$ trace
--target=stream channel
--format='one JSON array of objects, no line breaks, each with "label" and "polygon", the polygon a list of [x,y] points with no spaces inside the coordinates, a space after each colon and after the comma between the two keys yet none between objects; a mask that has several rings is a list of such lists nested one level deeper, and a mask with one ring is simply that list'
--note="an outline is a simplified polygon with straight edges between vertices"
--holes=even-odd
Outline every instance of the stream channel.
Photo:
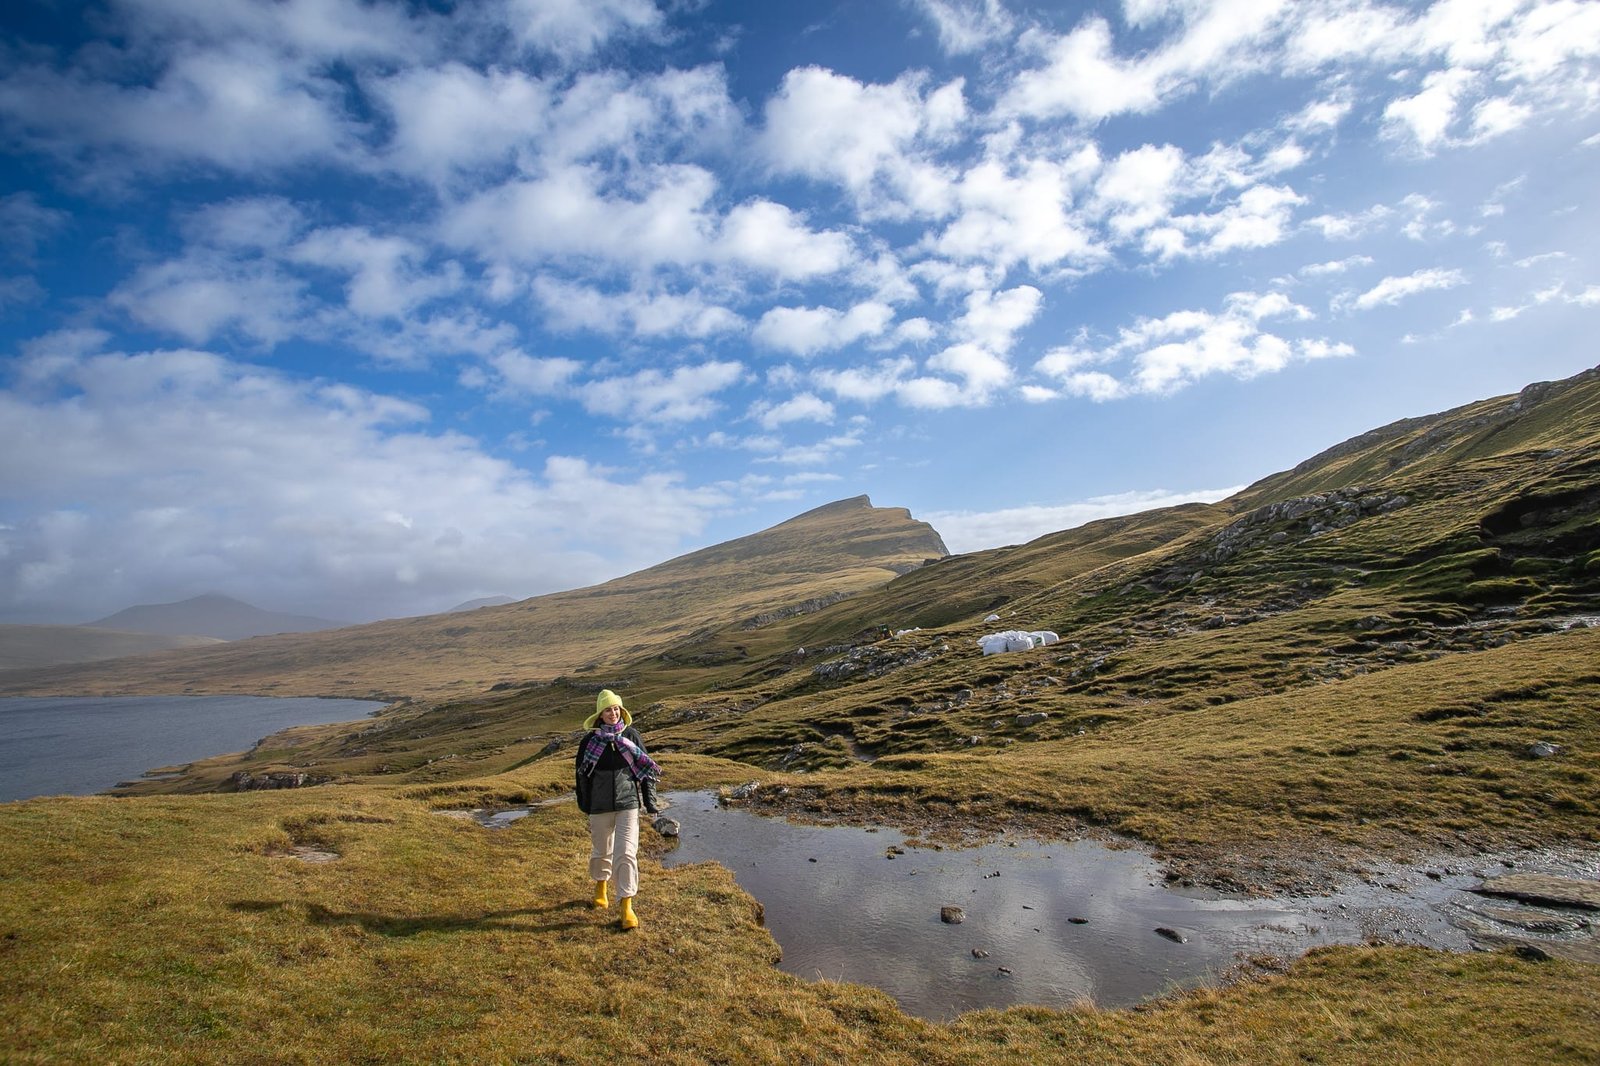
[{"label": "stream channel", "polygon": [[[968,1010],[1030,1004],[1061,1008],[1083,1000],[1105,1008],[1128,1006],[1168,992],[1217,980],[1242,961],[1254,956],[1295,957],[1316,946],[1378,939],[1465,951],[1475,946],[1466,929],[1489,902],[1469,892],[1485,878],[1508,872],[1514,861],[1489,856],[1414,867],[1383,866],[1329,896],[1248,898],[1166,886],[1159,866],[1139,846],[1113,847],[1091,840],[1046,842],[1004,836],[980,846],[938,850],[905,846],[905,836],[896,830],[802,824],[719,804],[714,792],[673,792],[664,794],[680,827],[679,845],[661,860],[668,867],[715,860],[729,868],[742,888],[763,904],[766,925],[782,949],[781,969],[798,976],[868,984],[888,991],[909,1014],[942,1021]],[[1595,878],[1596,857],[1520,852],[1514,866]],[[481,825],[502,829],[536,808],[469,812]],[[958,925],[943,922],[940,909],[954,906],[965,912]],[[541,805],[562,809],[572,802],[564,796]]]}]

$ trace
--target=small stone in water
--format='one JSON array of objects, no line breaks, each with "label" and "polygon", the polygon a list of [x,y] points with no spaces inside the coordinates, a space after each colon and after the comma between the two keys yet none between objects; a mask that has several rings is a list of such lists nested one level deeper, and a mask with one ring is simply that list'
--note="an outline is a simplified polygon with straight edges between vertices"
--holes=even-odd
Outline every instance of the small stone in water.
[{"label": "small stone in water", "polygon": [[953,906],[945,906],[940,908],[940,917],[941,921],[947,924],[958,924],[964,920],[965,916],[964,912],[961,907]]},{"label": "small stone in water", "polygon": [[1079,925],[1083,925],[1088,924],[1089,920],[1087,918],[1079,917],[1073,917],[1068,919],[1070,924]]},{"label": "small stone in water", "polygon": [[1011,975],[1012,971],[1007,967],[1001,966],[997,968],[997,973],[1001,975]]},{"label": "small stone in water", "polygon": [[974,958],[983,959],[989,957],[989,953],[985,950],[977,948],[972,948],[971,953]]},{"label": "small stone in water", "polygon": [[1154,931],[1159,935],[1176,943],[1186,943],[1187,938],[1177,931],[1167,927],[1158,927]]}]

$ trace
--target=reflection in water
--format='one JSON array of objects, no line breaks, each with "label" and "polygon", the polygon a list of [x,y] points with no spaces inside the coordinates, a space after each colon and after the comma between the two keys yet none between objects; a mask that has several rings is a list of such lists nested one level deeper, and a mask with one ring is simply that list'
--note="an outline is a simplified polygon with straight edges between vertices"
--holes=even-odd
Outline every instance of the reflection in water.
[{"label": "reflection in water", "polygon": [[[910,1013],[937,1020],[971,1009],[1029,1003],[1060,1007],[1084,998],[1102,1006],[1123,1006],[1214,975],[1236,962],[1239,953],[1298,951],[1330,940],[1323,922],[1281,908],[1180,895],[1161,887],[1156,865],[1138,850],[1114,850],[1091,841],[1045,844],[1025,839],[945,852],[911,848],[887,858],[905,839],[898,831],[800,825],[721,806],[704,793],[671,794],[682,828],[681,845],[663,861],[670,866],[709,860],[721,861],[765,908],[766,923],[783,950],[782,968],[792,974],[869,984],[885,989]],[[945,925],[939,915],[945,905],[963,908],[964,922]],[[1186,939],[1180,944],[1154,933],[1158,926],[1173,929]]]},{"label": "reflection in water", "polygon": [[[1060,1008],[1084,999],[1102,1007],[1126,1006],[1218,976],[1243,958],[1261,954],[1294,957],[1319,944],[1360,942],[1370,936],[1461,951],[1472,946],[1465,932],[1453,923],[1483,871],[1392,869],[1323,898],[1247,899],[1167,889],[1156,864],[1137,848],[1116,849],[1091,841],[1045,843],[1019,838],[956,851],[904,848],[904,836],[895,830],[803,825],[718,805],[711,793],[678,792],[665,795],[681,825],[680,845],[662,860],[669,867],[704,861],[720,861],[763,906],[767,925],[783,951],[781,968],[798,976],[868,984],[887,990],[910,1014],[942,1020],[971,1009],[1029,1004]],[[449,812],[500,829],[540,807],[570,805],[570,797],[557,797],[530,810]],[[945,925],[939,911],[950,905],[963,909],[964,922]],[[1584,857],[1583,875],[1593,879],[1596,856]]]}]

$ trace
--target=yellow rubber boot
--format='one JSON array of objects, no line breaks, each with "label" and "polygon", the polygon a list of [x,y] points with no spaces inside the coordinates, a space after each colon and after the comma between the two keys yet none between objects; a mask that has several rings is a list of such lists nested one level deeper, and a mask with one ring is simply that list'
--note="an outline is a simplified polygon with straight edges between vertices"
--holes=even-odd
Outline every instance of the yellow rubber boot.
[{"label": "yellow rubber boot", "polygon": [[624,897],[621,901],[621,911],[619,923],[620,927],[625,930],[636,929],[639,925],[639,920],[634,912],[632,904],[632,897]]},{"label": "yellow rubber boot", "polygon": [[601,909],[605,909],[609,907],[608,891],[608,881],[596,881],[593,902],[594,907]]}]

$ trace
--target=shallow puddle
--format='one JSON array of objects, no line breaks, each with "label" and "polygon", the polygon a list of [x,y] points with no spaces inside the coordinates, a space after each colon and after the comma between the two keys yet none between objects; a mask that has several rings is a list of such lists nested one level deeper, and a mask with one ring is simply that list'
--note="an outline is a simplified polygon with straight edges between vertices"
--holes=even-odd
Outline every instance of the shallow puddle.
[{"label": "shallow puddle", "polygon": [[[1454,866],[1385,868],[1329,897],[1250,899],[1166,887],[1159,866],[1138,848],[1113,848],[1094,841],[1055,842],[1005,838],[977,847],[939,851],[905,847],[905,836],[895,830],[805,825],[720,805],[712,793],[666,793],[681,830],[678,846],[661,861],[669,867],[704,861],[720,861],[764,908],[766,924],[783,950],[781,968],[797,976],[848,981],[882,987],[910,1013],[939,1021],[976,1008],[1032,1004],[1059,1008],[1084,999],[1102,1007],[1122,1007],[1217,978],[1251,955],[1294,957],[1317,945],[1361,942],[1371,937],[1453,950],[1473,947],[1467,931],[1497,904],[1467,891],[1507,869],[1490,857]],[[1518,867],[1596,878],[1596,858],[1542,854],[1520,856]],[[537,808],[457,813],[502,829]],[[965,917],[956,925],[940,919],[944,907],[959,907]],[[1587,920],[1570,935],[1593,942]],[[571,803],[564,797],[540,806]]]},{"label": "shallow puddle", "polygon": [[[729,867],[742,887],[764,905],[767,926],[783,949],[782,969],[799,976],[865,983],[887,990],[910,1014],[941,1020],[971,1009],[1028,1003],[1059,1008],[1084,999],[1102,1007],[1128,1006],[1172,990],[1212,980],[1250,955],[1296,956],[1317,945],[1361,942],[1370,937],[1456,950],[1472,948],[1468,934],[1452,921],[1452,911],[1486,903],[1466,891],[1502,868],[1419,871],[1391,869],[1328,897],[1250,899],[1166,888],[1159,866],[1138,848],[1111,848],[1094,841],[1044,843],[1021,838],[943,852],[911,847],[888,858],[906,839],[897,830],[803,825],[720,805],[710,793],[674,793],[672,816],[681,823],[680,845],[662,861],[669,866],[713,859]],[[1594,871],[1549,857],[1545,867],[1593,876]],[[946,906],[962,908],[961,924],[945,924],[939,915]]]}]

